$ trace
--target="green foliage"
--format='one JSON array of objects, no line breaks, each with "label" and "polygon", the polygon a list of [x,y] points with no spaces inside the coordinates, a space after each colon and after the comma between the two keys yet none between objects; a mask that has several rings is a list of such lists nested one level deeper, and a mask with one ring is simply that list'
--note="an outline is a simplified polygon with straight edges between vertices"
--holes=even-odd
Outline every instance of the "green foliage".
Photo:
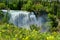
[{"label": "green foliage", "polygon": [[27,0],[27,3],[23,5],[22,10],[23,10],[32,11],[30,10],[34,11],[38,11],[43,9],[43,5],[39,4],[33,4],[33,1],[29,0],[28,2]]},{"label": "green foliage", "polygon": [[[50,26],[53,27],[50,30],[56,30],[56,28],[58,24],[58,22],[56,21],[59,18],[60,19],[60,6],[59,6],[60,5],[60,2],[58,2],[56,1],[56,2],[42,2],[42,0],[9,0],[8,2],[7,0],[0,0],[0,9],[6,9],[7,8],[12,10],[26,10],[26,11],[33,11],[37,13],[36,15],[40,16],[40,12],[43,12],[45,10],[46,12],[48,12],[48,16],[49,16],[49,18],[51,21],[50,21]],[[3,20],[2,21],[3,21],[3,23],[7,22],[8,23],[8,20],[9,20],[9,14],[7,12],[5,16],[3,14],[2,12],[0,12],[0,18],[3,17]],[[41,38],[36,39],[37,37],[35,34],[36,38],[30,36],[30,40],[45,40],[45,38],[44,38],[45,36],[41,37]],[[30,27],[32,31],[34,30],[36,31],[40,29],[34,25],[32,25]],[[11,34],[8,36],[9,38],[10,36],[13,38],[11,40],[15,40],[15,39],[17,40],[14,36],[15,34],[13,34],[13,32],[11,32]],[[24,38],[23,37],[25,37],[28,34],[26,33],[26,35],[24,33],[21,34],[24,35],[21,39],[19,38],[20,36],[16,37],[19,38],[18,40],[24,40]],[[21,30],[16,28],[16,29],[14,29],[12,28],[12,29],[14,31],[14,30],[19,30],[18,32]],[[24,30],[22,28],[23,32],[27,30]],[[5,35],[6,38],[6,35],[2,33],[2,35]],[[39,36],[38,37],[40,37],[40,34],[38,34]],[[60,40],[60,39],[56,39],[56,40]],[[11,27],[9,26],[8,28]],[[33,34],[29,31],[30,33]],[[12,34],[13,36],[10,35]],[[43,35],[42,33],[41,35]],[[43,10],[43,11],[40,10]],[[20,35],[20,34],[17,34]],[[6,31],[8,31],[6,30]],[[48,40],[50,40],[48,39]],[[55,15],[54,15],[55,14]],[[5,26],[4,26],[5,27]],[[4,29],[3,29],[4,30]],[[17,31],[16,31],[17,32]],[[9,32],[8,32],[9,33]],[[29,34],[30,35],[30,34]],[[47,34],[46,34],[47,35]],[[49,37],[48,37],[49,38]]]},{"label": "green foliage", "polygon": [[31,24],[30,29],[33,30],[39,31],[40,29],[41,28],[36,26],[38,25],[32,25]]},{"label": "green foliage", "polygon": [[10,18],[10,16],[8,12],[4,15],[2,22],[3,20],[3,23],[8,23],[8,21]]},{"label": "green foliage", "polygon": [[3,21],[2,22],[4,15],[2,11],[0,9],[0,25]]},{"label": "green foliage", "polygon": [[9,7],[11,9],[12,9],[16,10],[17,6],[16,4],[9,4],[8,8]]},{"label": "green foliage", "polygon": [[44,9],[43,6],[44,5],[39,4],[35,4],[32,6],[32,10],[38,11]]},{"label": "green foliage", "polygon": [[32,6],[32,1],[30,0],[28,0],[26,4],[25,3],[21,9],[24,10],[30,11]]},{"label": "green foliage", "polygon": [[6,24],[2,25],[0,25],[0,40],[60,40],[60,33],[55,32],[49,33],[42,33],[38,31],[34,30],[32,30],[32,31],[27,29],[19,28],[13,25],[9,24],[4,23]]},{"label": "green foliage", "polygon": [[0,9],[5,9],[6,7],[5,3],[0,3]]},{"label": "green foliage", "polygon": [[51,12],[52,10],[52,8],[47,6],[46,5],[45,9],[47,12]]},{"label": "green foliage", "polygon": [[59,18],[60,20],[60,10],[57,14],[57,18]]},{"label": "green foliage", "polygon": [[0,17],[4,17],[4,15],[0,9]]},{"label": "green foliage", "polygon": [[50,19],[51,28],[50,31],[57,31],[58,29],[57,30],[58,24],[58,20],[57,22],[56,16],[55,16],[52,14],[48,14],[48,16]]}]

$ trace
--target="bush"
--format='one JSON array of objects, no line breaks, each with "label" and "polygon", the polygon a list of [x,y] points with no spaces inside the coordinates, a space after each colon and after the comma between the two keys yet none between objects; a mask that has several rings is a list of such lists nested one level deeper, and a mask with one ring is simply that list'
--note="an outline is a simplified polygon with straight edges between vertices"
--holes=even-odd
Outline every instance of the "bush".
[{"label": "bush", "polygon": [[34,11],[35,9],[35,11],[39,11],[45,8],[42,7],[44,6],[38,3],[36,4],[34,4],[31,9]]},{"label": "bush", "polygon": [[40,31],[32,30],[32,31],[27,29],[19,28],[13,25],[9,24],[4,23],[6,24],[2,25],[0,25],[0,39],[3,40],[60,40],[60,34],[56,32],[48,33],[44,33],[46,32],[42,33],[38,32]]},{"label": "bush", "polygon": [[3,23],[8,23],[8,22],[10,18],[10,14],[8,12],[4,15],[3,19]]},{"label": "bush", "polygon": [[32,1],[30,0],[29,1],[28,0],[26,4],[23,4],[22,8],[20,9],[30,11],[32,6]]},{"label": "bush", "polygon": [[0,9],[0,25],[3,21],[2,22],[4,15],[2,11]]},{"label": "bush", "polygon": [[5,9],[6,7],[5,3],[0,3],[0,9]]},{"label": "bush", "polygon": [[33,30],[39,31],[40,29],[41,28],[36,25],[32,25],[31,24],[30,29]]}]

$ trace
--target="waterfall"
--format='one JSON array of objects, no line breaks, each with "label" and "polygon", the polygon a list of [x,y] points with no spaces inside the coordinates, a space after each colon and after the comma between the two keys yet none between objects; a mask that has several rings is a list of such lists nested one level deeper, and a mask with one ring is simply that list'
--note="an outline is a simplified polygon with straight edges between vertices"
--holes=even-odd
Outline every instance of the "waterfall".
[{"label": "waterfall", "polygon": [[[37,18],[35,14],[33,12],[21,11],[13,10],[9,10],[9,12],[8,12],[11,16],[9,22],[14,24],[15,25],[19,27],[25,26],[26,28],[30,28],[27,26],[31,26],[29,25],[35,24],[39,26],[42,26],[42,29],[46,30],[44,29],[48,27],[43,27],[46,25],[44,25],[47,21],[47,15],[45,15],[45,14],[40,16]],[[2,10],[3,12],[7,12],[7,10]]]}]

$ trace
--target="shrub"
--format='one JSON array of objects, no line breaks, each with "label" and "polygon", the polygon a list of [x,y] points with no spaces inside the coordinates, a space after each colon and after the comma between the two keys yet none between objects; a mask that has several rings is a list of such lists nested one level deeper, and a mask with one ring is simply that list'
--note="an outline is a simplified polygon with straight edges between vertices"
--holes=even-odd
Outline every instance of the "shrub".
[{"label": "shrub", "polygon": [[45,33],[38,32],[40,31],[32,30],[32,31],[27,29],[19,28],[13,25],[5,23],[6,24],[0,25],[0,39],[3,40],[60,40],[60,33],[55,32],[49,33],[43,32]]},{"label": "shrub", "polygon": [[33,30],[39,31],[40,29],[41,28],[36,25],[32,25],[31,24],[30,29]]},{"label": "shrub", "polygon": [[0,9],[5,9],[6,7],[5,3],[0,3]]}]

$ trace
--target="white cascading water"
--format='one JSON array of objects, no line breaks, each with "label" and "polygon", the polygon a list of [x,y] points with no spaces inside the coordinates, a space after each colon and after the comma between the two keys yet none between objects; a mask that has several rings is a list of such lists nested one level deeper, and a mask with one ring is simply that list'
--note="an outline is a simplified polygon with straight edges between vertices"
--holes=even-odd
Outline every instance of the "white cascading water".
[{"label": "white cascading water", "polygon": [[[33,12],[27,12],[27,11],[14,11],[14,10],[11,10],[8,12],[11,16],[9,22],[12,23],[15,25],[19,27],[22,27],[22,26],[26,28],[29,28],[30,25],[32,25],[32,24],[37,24],[38,26],[42,26],[42,30],[46,30],[47,27],[44,25],[47,22],[47,15],[42,15],[40,17],[36,18],[36,17]],[[7,12],[7,10],[1,10],[6,13]],[[44,26],[43,25],[44,25]],[[44,27],[45,26],[45,27]]]}]

